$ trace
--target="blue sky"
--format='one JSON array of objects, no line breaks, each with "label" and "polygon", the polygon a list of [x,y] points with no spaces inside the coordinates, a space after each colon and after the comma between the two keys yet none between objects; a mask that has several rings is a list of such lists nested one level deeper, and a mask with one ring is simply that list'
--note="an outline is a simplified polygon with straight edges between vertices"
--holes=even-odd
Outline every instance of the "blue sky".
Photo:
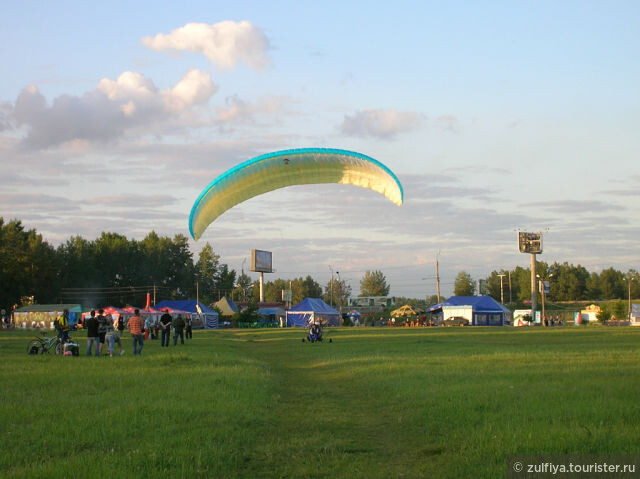
[{"label": "blue sky", "polygon": [[[2,75],[0,87],[0,171],[5,183],[0,196],[0,216],[20,218],[55,244],[76,233],[91,239],[105,229],[141,239],[151,228],[164,235],[188,234],[188,214],[200,191],[218,175],[239,162],[270,151],[301,147],[336,147],[362,152],[384,163],[397,174],[405,189],[405,203],[400,209],[369,190],[337,185],[294,187],[250,200],[221,216],[193,248],[196,252],[207,240],[231,267],[239,269],[251,248],[273,250],[277,277],[312,276],[324,283],[332,267],[357,290],[363,271],[380,268],[391,282],[392,294],[419,297],[435,293],[433,261],[439,250],[445,294],[450,294],[454,277],[461,269],[480,279],[496,269],[528,266],[528,257],[517,252],[515,230],[547,230],[542,260],[579,263],[594,271],[611,266],[640,269],[638,196],[639,186],[640,67],[637,62],[640,10],[638,2],[395,2],[377,6],[367,2],[191,2],[185,5],[159,2],[5,2],[0,20]],[[201,28],[176,48],[176,32],[194,22]],[[206,43],[214,32],[223,43]]]}]

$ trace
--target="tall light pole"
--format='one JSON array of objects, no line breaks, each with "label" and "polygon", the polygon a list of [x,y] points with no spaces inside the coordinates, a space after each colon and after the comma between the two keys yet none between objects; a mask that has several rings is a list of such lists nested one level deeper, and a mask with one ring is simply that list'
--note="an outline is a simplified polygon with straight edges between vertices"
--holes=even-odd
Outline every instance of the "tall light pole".
[{"label": "tall light pole", "polygon": [[329,267],[331,274],[329,289],[330,289],[330,304],[333,308],[333,270],[330,264]]},{"label": "tall light pole", "polygon": [[542,233],[540,232],[535,233],[518,231],[518,237],[519,251],[522,253],[529,253],[531,256],[531,319],[535,322],[536,317],[537,289],[536,266],[536,254],[541,254],[543,250],[542,245]]},{"label": "tall light pole", "polygon": [[625,278],[624,278],[628,283],[628,319],[631,323],[631,283],[635,278],[630,274]]},{"label": "tall light pole", "polygon": [[[545,322],[545,285],[543,279],[539,276],[541,275],[536,275],[536,276],[540,281],[540,287],[542,302],[542,324],[545,325],[544,320]],[[549,274],[549,278],[553,276],[553,274]]]},{"label": "tall light pole", "polygon": [[[531,301],[531,314],[532,320],[535,324],[537,305],[537,285],[536,262],[536,254],[531,252],[531,290],[532,294]],[[541,324],[543,324],[543,318],[541,318]]]},{"label": "tall light pole", "polygon": [[440,302],[440,283],[439,270],[439,266],[438,257],[440,252],[439,250],[436,256],[436,264],[435,262],[436,270],[436,276],[437,296],[437,300],[439,304]]},{"label": "tall light pole", "polygon": [[339,309],[341,313],[341,296],[343,293],[342,286],[340,278],[340,274],[339,271],[336,271],[337,279],[338,283],[338,287],[336,291],[336,295],[337,305]]},{"label": "tall light pole", "polygon": [[500,277],[501,295],[501,303],[504,304],[503,284],[503,278],[507,275],[505,274],[499,274],[498,276]]}]

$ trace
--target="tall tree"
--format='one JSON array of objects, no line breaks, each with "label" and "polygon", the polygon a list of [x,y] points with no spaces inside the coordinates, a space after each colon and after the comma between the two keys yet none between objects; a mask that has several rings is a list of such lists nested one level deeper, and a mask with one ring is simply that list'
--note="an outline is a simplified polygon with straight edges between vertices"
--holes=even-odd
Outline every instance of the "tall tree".
[{"label": "tall tree", "polygon": [[236,276],[235,270],[229,270],[228,265],[223,263],[219,268],[216,277],[216,292],[218,299],[222,298],[224,296],[230,296],[235,286]]},{"label": "tall tree", "polygon": [[193,261],[193,255],[190,250],[187,237],[183,235],[176,235],[172,240],[169,252],[169,266],[173,275],[168,279],[167,284],[170,289],[170,296],[175,299],[182,299],[195,296],[195,267]]},{"label": "tall tree", "polygon": [[40,303],[57,302],[60,287],[59,282],[57,257],[53,248],[34,230],[25,230],[20,220],[12,220],[5,224],[4,219],[0,216],[0,282],[2,286],[0,290],[0,306],[9,311],[14,304],[20,305],[21,298],[33,296],[35,301]]},{"label": "tall tree", "polygon": [[202,302],[209,304],[218,300],[216,290],[219,262],[219,256],[213,250],[212,246],[207,242],[200,251],[198,260],[195,265],[196,279],[198,283],[199,295]]},{"label": "tall tree", "polygon": [[472,277],[467,273],[461,270],[456,277],[454,284],[454,295],[459,296],[472,296],[475,291],[475,285]]},{"label": "tall tree", "polygon": [[386,278],[382,272],[378,270],[372,271],[367,270],[364,274],[360,282],[360,297],[371,296],[388,296],[390,289],[390,285],[387,283]]},{"label": "tall tree", "polygon": [[251,299],[252,287],[251,288],[252,283],[251,278],[243,271],[238,277],[234,290],[232,294],[232,298],[237,301],[246,301]]},{"label": "tall tree", "polygon": [[618,271],[611,267],[602,271],[600,274],[600,285],[602,293],[605,299],[621,299],[625,298],[625,291],[624,276],[622,272]]},{"label": "tall tree", "polygon": [[300,278],[294,281],[294,304],[296,304],[304,299],[308,297],[313,298],[322,298],[322,288],[309,274],[304,280]]},{"label": "tall tree", "polygon": [[351,287],[345,280],[339,280],[335,278],[332,280],[330,279],[327,283],[325,288],[324,301],[335,306],[347,305],[352,292]]}]

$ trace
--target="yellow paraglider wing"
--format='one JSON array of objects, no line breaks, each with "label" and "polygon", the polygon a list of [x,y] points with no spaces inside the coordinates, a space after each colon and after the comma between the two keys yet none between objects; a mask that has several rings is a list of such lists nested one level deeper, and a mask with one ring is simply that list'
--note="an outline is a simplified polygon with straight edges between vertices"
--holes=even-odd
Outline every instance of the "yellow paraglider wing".
[{"label": "yellow paraglider wing", "polygon": [[389,200],[398,205],[403,204],[403,189],[395,174],[383,164],[365,155],[345,150],[333,149],[306,148],[280,151],[259,156],[233,167],[212,181],[201,193],[192,208],[189,221],[189,229],[193,239],[198,240],[209,225],[220,215],[234,206],[255,196],[284,187],[296,185],[333,183],[348,184],[368,188],[386,196]]}]

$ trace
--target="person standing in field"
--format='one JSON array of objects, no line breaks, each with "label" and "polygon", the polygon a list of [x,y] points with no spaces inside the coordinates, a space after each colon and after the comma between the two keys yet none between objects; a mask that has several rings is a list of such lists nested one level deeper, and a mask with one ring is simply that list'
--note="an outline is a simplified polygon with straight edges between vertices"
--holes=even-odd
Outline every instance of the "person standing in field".
[{"label": "person standing in field", "polygon": [[121,337],[123,332],[125,328],[124,321],[124,319],[122,315],[119,315],[117,322],[117,329],[120,336]]},{"label": "person standing in field", "polygon": [[172,323],[174,330],[174,346],[177,345],[178,338],[179,336],[182,344],[184,344],[184,337],[183,333],[185,325],[185,322],[180,313],[177,318],[174,319]]},{"label": "person standing in field", "polygon": [[101,356],[106,337],[108,319],[103,315],[104,311],[103,309],[98,309],[98,315],[96,319],[98,323],[98,335],[100,342],[99,349],[99,353]]},{"label": "person standing in field", "polygon": [[188,315],[185,320],[185,333],[186,339],[192,339],[192,320]]},{"label": "person standing in field", "polygon": [[84,327],[87,331],[87,348],[86,355],[91,357],[92,349],[95,344],[95,356],[98,357],[99,355],[99,344],[98,329],[99,325],[95,317],[95,312],[93,309],[90,313],[90,317],[84,320]]},{"label": "person standing in field", "polygon": [[69,328],[68,322],[69,314],[68,308],[63,311],[63,314],[58,317],[55,326],[56,329],[61,342],[66,342],[69,338],[68,332]]},{"label": "person standing in field", "polygon": [[170,314],[168,309],[166,309],[164,314],[160,317],[160,326],[162,331],[161,336],[161,347],[169,347],[170,335],[170,330],[172,322],[172,318]]},{"label": "person standing in field", "polygon": [[[144,343],[143,332],[143,323],[141,318],[139,314],[139,310],[135,308],[134,315],[128,320],[128,327],[132,337],[133,341],[133,355],[140,355],[143,348]],[[139,348],[137,347],[139,344]]]},{"label": "person standing in field", "polygon": [[115,330],[113,326],[113,320],[111,315],[108,314],[105,316],[107,320],[106,325],[107,330],[106,331],[105,340],[107,344],[109,357],[113,357],[114,349],[114,345],[117,341],[120,347],[120,352],[122,352],[122,349],[119,336]]}]

